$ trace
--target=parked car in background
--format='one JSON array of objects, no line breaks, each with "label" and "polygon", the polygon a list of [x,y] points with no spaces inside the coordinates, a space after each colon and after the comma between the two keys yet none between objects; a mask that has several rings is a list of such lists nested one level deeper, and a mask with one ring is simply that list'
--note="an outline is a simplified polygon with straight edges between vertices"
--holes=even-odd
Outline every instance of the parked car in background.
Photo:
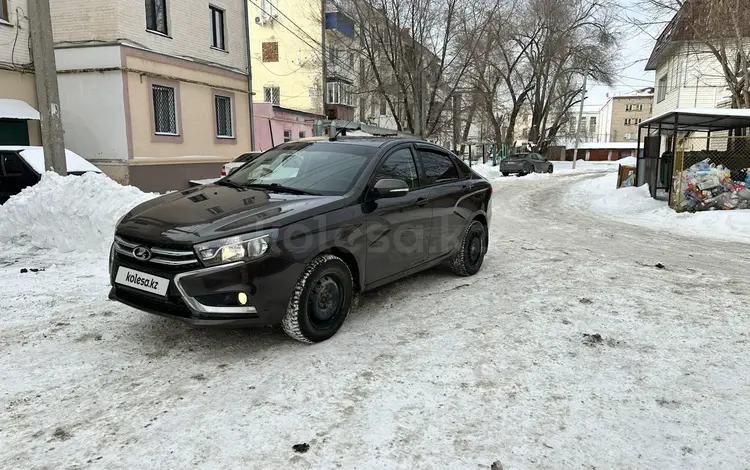
[{"label": "parked car in background", "polygon": [[[44,156],[44,151],[42,147],[16,146],[0,146],[0,204],[4,203],[12,196],[19,193],[25,188],[37,184],[45,171]],[[101,173],[98,168],[80,156],[71,151],[66,149],[66,159],[68,175],[80,175],[88,172]]]},{"label": "parked car in background", "polygon": [[117,223],[110,258],[110,298],[144,311],[198,325],[247,326],[279,325],[294,339],[308,343],[322,342],[338,332],[353,305],[357,294],[445,262],[457,275],[468,276],[479,272],[488,246],[492,185],[444,148],[421,141],[392,138],[340,138],[331,140],[289,142],[273,148],[216,183],[169,194],[138,205]]},{"label": "parked car in background", "polygon": [[246,163],[250,162],[263,152],[257,151],[252,152],[244,153],[231,162],[226,164],[222,166],[221,173],[221,177],[224,177],[228,175],[233,171],[239,168]]},{"label": "parked car in background", "polygon": [[499,164],[499,171],[505,176],[512,174],[520,176],[538,172],[545,173],[553,173],[553,164],[540,154],[536,153],[520,153],[518,154],[512,154],[501,160]]}]

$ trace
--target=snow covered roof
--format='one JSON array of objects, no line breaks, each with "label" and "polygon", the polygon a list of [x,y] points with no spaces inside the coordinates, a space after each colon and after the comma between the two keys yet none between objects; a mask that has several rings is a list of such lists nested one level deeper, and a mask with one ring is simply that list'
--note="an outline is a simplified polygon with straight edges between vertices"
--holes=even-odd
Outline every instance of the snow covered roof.
[{"label": "snow covered roof", "polygon": [[[637,147],[637,141],[631,142],[586,142],[579,144],[579,150],[609,149],[616,150],[626,150],[631,149],[635,150]],[[574,147],[570,147],[569,150]]]},{"label": "snow covered roof", "polygon": [[672,130],[676,127],[680,130],[698,131],[719,130],[723,130],[750,127],[750,109],[701,108],[682,108],[669,111],[648,119],[644,121],[640,124],[640,128],[659,124],[663,130]]},{"label": "snow covered roof", "polygon": [[374,135],[360,130],[347,130],[346,135],[348,136],[367,137],[371,137]]},{"label": "snow covered roof", "polygon": [[[17,151],[28,165],[37,173],[41,174],[45,173],[44,160],[44,152],[43,147],[33,146],[0,146],[0,151]],[[66,158],[67,170],[69,173],[86,172],[91,172],[102,173],[98,168],[77,154],[71,151],[66,149]]]},{"label": "snow covered roof", "polygon": [[24,101],[15,99],[0,99],[0,118],[8,119],[31,120],[40,120],[40,115],[38,111]]}]

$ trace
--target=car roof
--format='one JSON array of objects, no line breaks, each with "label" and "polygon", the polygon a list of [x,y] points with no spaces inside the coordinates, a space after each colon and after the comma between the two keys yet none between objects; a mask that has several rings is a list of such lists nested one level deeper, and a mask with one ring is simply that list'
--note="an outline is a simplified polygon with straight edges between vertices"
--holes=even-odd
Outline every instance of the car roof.
[{"label": "car roof", "polygon": [[339,135],[333,140],[327,136],[323,136],[304,138],[293,141],[290,143],[299,142],[314,142],[342,143],[365,146],[372,147],[381,147],[389,143],[396,142],[414,142],[427,143],[418,139],[394,136],[347,136]]},{"label": "car roof", "polygon": [[[17,152],[35,172],[41,174],[45,172],[44,149],[40,146],[0,146],[0,151]],[[96,172],[100,174],[101,170],[79,155],[65,148],[66,164],[68,168],[68,173],[87,172]]]}]

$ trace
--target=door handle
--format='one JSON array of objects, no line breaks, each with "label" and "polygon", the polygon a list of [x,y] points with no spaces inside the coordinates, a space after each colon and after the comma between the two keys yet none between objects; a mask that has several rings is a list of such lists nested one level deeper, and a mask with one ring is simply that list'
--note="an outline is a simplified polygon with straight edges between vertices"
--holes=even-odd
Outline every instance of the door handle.
[{"label": "door handle", "polygon": [[428,202],[429,201],[425,198],[421,197],[417,199],[417,205],[420,207],[424,207]]},{"label": "door handle", "polygon": [[467,185],[463,185],[463,191],[464,193],[468,193],[470,191],[470,187]]}]

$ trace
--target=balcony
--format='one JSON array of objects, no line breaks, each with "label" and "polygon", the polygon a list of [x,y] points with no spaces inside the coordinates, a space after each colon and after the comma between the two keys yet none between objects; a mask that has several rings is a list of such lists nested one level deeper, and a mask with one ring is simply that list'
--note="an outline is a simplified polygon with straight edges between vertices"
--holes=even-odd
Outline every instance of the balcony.
[{"label": "balcony", "polygon": [[344,1],[333,1],[327,0],[325,5],[326,29],[339,33],[347,37],[352,38],[355,36],[355,23],[351,14],[347,14],[347,10],[351,7]]},{"label": "balcony", "polygon": [[359,65],[357,61],[357,57],[355,51],[345,50],[339,50],[333,49],[329,51],[326,64],[327,72],[327,80],[332,82],[343,81],[353,83],[358,74],[357,72]]}]

